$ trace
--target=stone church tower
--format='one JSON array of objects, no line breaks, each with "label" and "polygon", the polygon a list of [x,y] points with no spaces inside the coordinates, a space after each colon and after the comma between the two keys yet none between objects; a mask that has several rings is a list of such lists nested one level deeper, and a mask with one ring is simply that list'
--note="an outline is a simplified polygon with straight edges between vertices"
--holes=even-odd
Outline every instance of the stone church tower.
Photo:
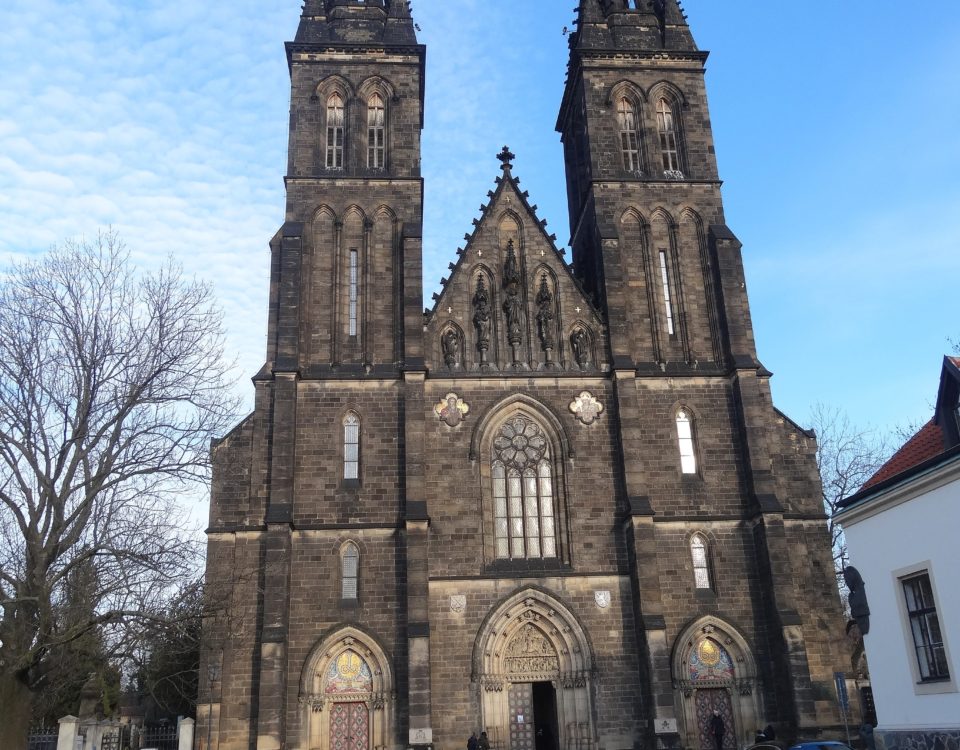
[{"label": "stone church tower", "polygon": [[408,746],[463,747],[470,730],[486,730],[493,750],[623,750],[665,743],[712,749],[707,724],[716,709],[724,719],[729,750],[747,744],[758,727],[773,722],[786,739],[838,724],[831,675],[844,667],[843,628],[814,457],[815,439],[775,409],[754,344],[739,243],[725,223],[704,84],[705,52],[698,51],[677,0],[580,0],[558,126],[565,152],[573,254],[570,267],[513,174],[513,155],[504,147],[493,191],[432,306],[424,315],[421,276],[422,186],[420,164],[425,59],[406,0],[306,0],[295,41],[286,45],[292,82],[286,220],[272,242],[267,362],[256,378],[256,410],[215,446],[207,579],[213,614],[203,645],[199,746],[231,750],[396,750]]}]

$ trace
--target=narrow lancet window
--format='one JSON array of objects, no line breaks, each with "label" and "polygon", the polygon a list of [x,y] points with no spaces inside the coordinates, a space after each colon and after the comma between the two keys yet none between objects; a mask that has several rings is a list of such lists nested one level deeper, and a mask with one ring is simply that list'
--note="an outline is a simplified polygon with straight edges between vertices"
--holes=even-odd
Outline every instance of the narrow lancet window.
[{"label": "narrow lancet window", "polygon": [[360,558],[359,551],[354,543],[347,543],[344,548],[341,559],[342,568],[341,575],[341,598],[344,600],[356,600],[358,596],[359,560]]},{"label": "narrow lancet window", "polygon": [[344,457],[343,474],[344,480],[359,480],[360,440],[360,420],[356,414],[350,413],[343,419],[343,453]]},{"label": "narrow lancet window", "polygon": [[624,164],[627,171],[636,173],[641,171],[640,159],[639,136],[636,112],[632,103],[625,97],[618,101],[618,120]]},{"label": "narrow lancet window", "polygon": [[678,136],[676,120],[673,107],[667,98],[661,97],[658,101],[656,110],[663,169],[665,174],[673,177],[681,174],[678,144]]},{"label": "narrow lancet window", "polygon": [[326,151],[326,168],[331,169],[343,169],[344,133],[345,120],[343,100],[339,93],[334,93],[327,99],[327,107],[326,122],[327,128]]},{"label": "narrow lancet window", "polygon": [[348,318],[349,336],[354,337],[358,336],[358,284],[359,280],[358,251],[355,249],[351,249],[349,259],[349,285],[348,308]]},{"label": "narrow lancet window", "polygon": [[368,103],[368,167],[372,169],[383,169],[385,165],[385,111],[384,102],[380,95],[375,93],[371,97]]},{"label": "narrow lancet window", "polygon": [[690,414],[686,409],[682,409],[677,412],[676,421],[679,445],[679,449],[681,462],[681,469],[683,474],[695,474],[697,471],[697,462],[695,452],[695,444],[694,440],[692,419]]},{"label": "narrow lancet window", "polygon": [[673,336],[675,332],[674,320],[672,308],[672,294],[668,264],[667,252],[663,250],[659,252],[661,276],[667,327],[667,331],[669,335]]},{"label": "narrow lancet window", "polygon": [[712,588],[711,584],[708,557],[707,545],[703,535],[697,534],[693,536],[690,544],[695,578],[695,585],[697,589],[708,589]]}]

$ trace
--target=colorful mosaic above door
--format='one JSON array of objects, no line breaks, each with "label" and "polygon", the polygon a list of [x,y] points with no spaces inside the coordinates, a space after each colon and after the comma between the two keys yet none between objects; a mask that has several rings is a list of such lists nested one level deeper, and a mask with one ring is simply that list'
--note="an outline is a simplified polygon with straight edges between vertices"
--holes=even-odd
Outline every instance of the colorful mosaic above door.
[{"label": "colorful mosaic above door", "polygon": [[373,686],[372,673],[366,661],[358,654],[350,649],[342,653],[328,668],[326,678],[325,693],[330,694],[361,693],[371,693]]},{"label": "colorful mosaic above door", "polygon": [[694,649],[690,657],[689,674],[691,681],[714,680],[729,680],[734,678],[734,668],[733,661],[730,655],[721,645],[711,638],[703,638]]}]

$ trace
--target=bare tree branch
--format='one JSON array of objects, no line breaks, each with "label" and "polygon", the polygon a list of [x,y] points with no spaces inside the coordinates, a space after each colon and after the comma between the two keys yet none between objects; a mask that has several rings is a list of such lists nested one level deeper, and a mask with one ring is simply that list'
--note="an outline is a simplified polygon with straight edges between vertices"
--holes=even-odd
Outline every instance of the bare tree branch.
[{"label": "bare tree branch", "polygon": [[831,536],[835,567],[842,592],[846,587],[840,574],[848,561],[846,543],[841,526],[832,518],[842,499],[857,492],[876,472],[890,455],[889,440],[872,429],[863,429],[853,424],[846,413],[837,408],[818,403],[811,410],[811,422],[818,439],[817,462],[822,481],[824,507],[829,517],[829,529]]},{"label": "bare tree branch", "polygon": [[[101,234],[95,243],[68,242],[39,259],[15,265],[0,279],[0,605],[0,678],[30,688],[42,672],[43,659],[95,629],[108,635],[117,651],[123,650],[131,623],[162,618],[167,594],[196,571],[198,545],[184,533],[174,499],[208,478],[210,440],[224,433],[236,417],[237,407],[223,358],[222,314],[214,305],[209,285],[184,278],[179,268],[169,261],[155,273],[138,273],[115,233]],[[68,621],[60,615],[72,575],[91,565],[88,614]],[[7,719],[0,705],[0,727]]]}]

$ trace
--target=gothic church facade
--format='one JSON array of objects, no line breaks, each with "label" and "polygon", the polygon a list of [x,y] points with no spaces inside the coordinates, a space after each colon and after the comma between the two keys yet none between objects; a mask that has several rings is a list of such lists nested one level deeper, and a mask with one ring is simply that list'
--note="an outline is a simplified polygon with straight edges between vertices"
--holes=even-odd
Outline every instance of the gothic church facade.
[{"label": "gothic church facade", "polygon": [[255,411],[213,448],[214,474],[208,536],[208,589],[219,604],[204,636],[198,740],[220,750],[393,750],[409,746],[462,747],[471,730],[486,730],[494,750],[621,750],[669,743],[712,749],[708,719],[719,710],[730,750],[749,742],[757,728],[771,722],[786,736],[809,735],[839,722],[830,681],[847,660],[838,639],[843,629],[815,462],[815,440],[776,409],[755,349],[738,240],[725,224],[704,83],[705,52],[698,50],[677,0],[580,0],[557,127],[564,146],[573,255],[568,265],[513,173],[513,155],[504,148],[493,190],[431,309],[423,313],[421,244],[423,184],[419,175],[425,57],[406,0],[306,0],[295,40],[286,46],[292,82],[286,220],[272,242],[267,363],[255,378]]}]

